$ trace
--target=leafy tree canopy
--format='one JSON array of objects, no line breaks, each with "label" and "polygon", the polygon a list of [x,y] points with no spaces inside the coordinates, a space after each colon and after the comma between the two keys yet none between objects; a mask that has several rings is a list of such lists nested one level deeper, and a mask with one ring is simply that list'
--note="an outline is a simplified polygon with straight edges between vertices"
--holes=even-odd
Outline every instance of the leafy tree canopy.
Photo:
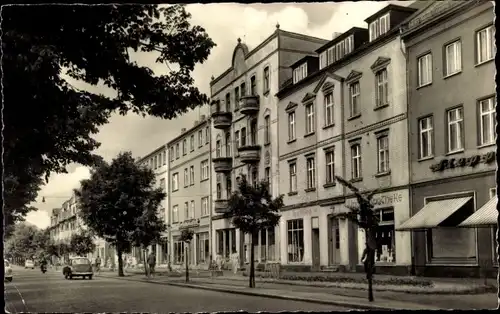
[{"label": "leafy tree canopy", "polygon": [[139,245],[148,245],[153,241],[157,241],[166,229],[166,225],[157,213],[161,202],[167,195],[159,188],[155,188],[155,174],[151,169],[137,165],[132,157],[131,153],[127,152],[118,155],[110,164],[103,162],[91,172],[91,179],[81,180],[81,188],[75,191],[80,203],[80,215],[88,228],[96,234],[115,246],[119,252],[129,252],[132,244]]},{"label": "leafy tree canopy", "polygon": [[95,245],[94,240],[90,233],[82,232],[80,233],[76,233],[72,235],[70,241],[69,246],[70,244],[70,250],[74,253],[79,256],[85,256],[85,255],[94,251],[96,246]]},{"label": "leafy tree canopy", "polygon": [[192,240],[194,235],[194,231],[190,229],[184,229],[181,231],[180,240],[180,241],[187,242],[185,243],[190,243]]},{"label": "leafy tree canopy", "polygon": [[10,237],[6,239],[5,244],[5,253],[13,257],[32,258],[39,250],[43,249],[45,245],[48,238],[44,231],[39,229],[31,224],[23,223],[19,223],[15,225],[15,228]]},{"label": "leafy tree canopy", "polygon": [[237,191],[232,194],[228,203],[229,208],[228,212],[224,214],[225,218],[232,219],[232,223],[243,232],[250,234],[255,234],[255,232],[276,226],[279,222],[280,216],[277,212],[284,206],[283,199],[283,194],[273,199],[269,191],[268,182],[262,181],[254,187],[249,183],[244,175],[239,181]]},{"label": "leafy tree canopy", "polygon": [[[208,98],[195,87],[191,74],[196,64],[206,61],[214,44],[202,27],[190,25],[190,15],[182,5],[169,5],[161,8],[157,5],[122,5],[112,4],[96,6],[66,5],[6,6],[2,8],[2,63],[4,107],[3,114],[5,200],[6,222],[12,224],[34,208],[27,206],[34,201],[42,181],[41,176],[47,180],[50,173],[65,173],[67,164],[74,163],[90,166],[97,164],[102,160],[92,152],[101,145],[91,135],[98,133],[98,127],[107,123],[112,113],[117,112],[123,115],[130,111],[170,119],[206,102]],[[169,64],[176,65],[175,69],[162,76],[155,75],[151,69],[139,65],[130,58],[130,52],[155,52],[158,56],[156,62],[170,69]],[[101,83],[115,91],[114,97],[81,90],[72,85],[65,77],[95,85]]]}]

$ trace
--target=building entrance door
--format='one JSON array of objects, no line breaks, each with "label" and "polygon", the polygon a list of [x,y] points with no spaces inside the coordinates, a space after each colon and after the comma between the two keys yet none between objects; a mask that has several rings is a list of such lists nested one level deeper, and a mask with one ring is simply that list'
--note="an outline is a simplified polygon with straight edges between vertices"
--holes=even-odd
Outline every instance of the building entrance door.
[{"label": "building entrance door", "polygon": [[320,248],[319,237],[320,239],[319,233],[319,229],[315,228],[316,229],[312,229],[312,264],[313,271],[318,271],[320,268]]},{"label": "building entrance door", "polygon": [[329,264],[332,265],[336,265],[340,264],[340,243],[339,226],[338,219],[334,218],[330,218],[329,224],[330,226],[330,231],[329,229],[330,237],[330,243],[329,248],[330,252],[329,257]]}]

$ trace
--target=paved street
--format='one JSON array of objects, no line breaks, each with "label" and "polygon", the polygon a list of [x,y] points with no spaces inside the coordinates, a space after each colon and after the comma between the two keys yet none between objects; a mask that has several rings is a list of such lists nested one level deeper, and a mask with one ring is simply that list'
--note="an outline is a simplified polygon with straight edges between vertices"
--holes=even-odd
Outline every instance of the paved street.
[{"label": "paved street", "polygon": [[72,280],[65,280],[60,271],[43,274],[37,269],[33,270],[26,270],[16,267],[13,282],[5,282],[5,296],[8,309],[11,313],[22,312],[155,312],[161,313],[174,312],[197,312],[234,311],[241,310],[254,312],[259,311],[321,311],[342,310],[346,309],[326,305],[256,297],[177,287],[99,277],[89,280],[76,279]]}]

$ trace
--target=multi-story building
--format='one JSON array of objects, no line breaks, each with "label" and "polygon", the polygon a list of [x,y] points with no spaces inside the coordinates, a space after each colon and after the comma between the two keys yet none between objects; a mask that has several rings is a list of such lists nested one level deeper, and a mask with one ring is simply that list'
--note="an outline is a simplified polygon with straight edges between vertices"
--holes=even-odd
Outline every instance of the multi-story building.
[{"label": "multi-story building", "polygon": [[402,32],[407,58],[410,149],[410,161],[412,217],[401,226],[401,230],[412,230],[414,262],[417,274],[447,276],[478,276],[483,272],[496,275],[498,265],[496,253],[495,228],[455,228],[459,224],[473,226],[484,224],[497,225],[495,170],[496,151],[495,142],[496,103],[495,86],[495,35],[493,4],[489,1],[434,1],[407,22]]},{"label": "multi-story building", "polygon": [[[212,219],[212,254],[218,258],[227,259],[239,259],[240,263],[249,261],[250,257],[249,242],[250,238],[235,228],[229,220],[223,219],[222,214],[227,208],[227,199],[236,186],[237,179],[244,175],[252,182],[264,179],[270,183],[273,196],[279,196],[278,177],[278,136],[277,123],[278,115],[276,94],[280,85],[293,76],[289,66],[302,57],[313,55],[314,50],[325,44],[326,40],[280,30],[278,24],[276,31],[254,49],[250,51],[246,45],[239,40],[234,50],[230,68],[211,81],[212,115],[213,127],[212,140],[214,144],[212,151],[213,163],[212,193],[214,201],[214,215]],[[279,258],[278,246],[279,240],[279,228],[273,228],[259,234],[254,240],[255,246],[255,256],[257,261],[275,260]]]},{"label": "multi-story building", "polygon": [[411,240],[409,235],[395,232],[394,227],[410,217],[408,159],[406,147],[408,143],[405,72],[405,60],[399,36],[399,25],[417,10],[413,8],[389,5],[365,20],[369,29],[354,27],[317,49],[318,58],[307,57],[292,65],[293,71],[301,73],[278,93],[279,103],[280,192],[286,196],[281,222],[281,262],[283,266],[316,270],[329,267],[348,270],[362,270],[360,259],[365,243],[364,231],[352,222],[341,218],[341,214],[357,203],[352,192],[336,182],[335,175],[341,176],[362,191],[376,191],[374,198],[376,212],[380,219],[380,229],[377,235],[379,245],[376,256],[377,272],[406,273],[411,264]]},{"label": "multi-story building", "polygon": [[[168,201],[168,164],[167,165],[168,151],[166,145],[162,145],[156,149],[138,160],[138,164],[149,168],[156,174],[156,181],[155,183],[157,188],[161,188],[167,195],[167,197],[162,202],[158,211],[161,217],[167,226],[167,231],[162,236],[162,241],[149,247],[149,251],[154,252],[156,256],[158,266],[164,265],[168,264],[169,257],[168,232],[169,228]],[[140,248],[132,248],[132,256],[134,256],[137,262],[142,263],[144,255]]]},{"label": "multi-story building", "polygon": [[170,183],[168,187],[168,197],[170,230],[169,239],[172,265],[183,265],[185,261],[185,243],[179,239],[182,230],[188,228],[194,231],[193,239],[189,246],[188,261],[190,265],[210,264],[210,227],[211,207],[210,190],[211,192],[210,151],[211,140],[210,121],[201,115],[201,120],[195,122],[191,129],[182,128],[181,134],[167,144],[169,152],[168,165],[168,174]]}]

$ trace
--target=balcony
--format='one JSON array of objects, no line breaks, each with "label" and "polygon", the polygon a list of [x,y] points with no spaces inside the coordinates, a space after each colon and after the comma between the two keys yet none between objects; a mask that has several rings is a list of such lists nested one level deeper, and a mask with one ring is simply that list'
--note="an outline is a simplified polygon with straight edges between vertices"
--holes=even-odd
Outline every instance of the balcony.
[{"label": "balcony", "polygon": [[229,211],[229,205],[227,200],[216,200],[215,203],[214,209],[215,213],[220,214],[228,213]]},{"label": "balcony", "polygon": [[195,228],[200,226],[200,219],[193,218],[191,219],[186,220],[183,222],[181,222],[178,228],[180,229],[178,230],[186,229]]},{"label": "balcony", "polygon": [[256,163],[260,161],[260,155],[261,147],[258,145],[246,145],[248,146],[243,146],[238,148],[239,155],[241,162],[248,164]]},{"label": "balcony", "polygon": [[247,96],[241,97],[241,103],[240,112],[245,115],[252,115],[256,114],[259,110],[259,95],[254,95],[250,96]]},{"label": "balcony", "polygon": [[213,161],[214,171],[217,173],[224,173],[231,172],[232,168],[232,158],[230,157],[216,157],[218,158],[214,158]]},{"label": "balcony", "polygon": [[226,129],[230,127],[232,122],[232,113],[230,112],[224,112],[218,111],[220,112],[216,112],[212,113],[212,117],[214,125],[214,128],[219,129]]}]

